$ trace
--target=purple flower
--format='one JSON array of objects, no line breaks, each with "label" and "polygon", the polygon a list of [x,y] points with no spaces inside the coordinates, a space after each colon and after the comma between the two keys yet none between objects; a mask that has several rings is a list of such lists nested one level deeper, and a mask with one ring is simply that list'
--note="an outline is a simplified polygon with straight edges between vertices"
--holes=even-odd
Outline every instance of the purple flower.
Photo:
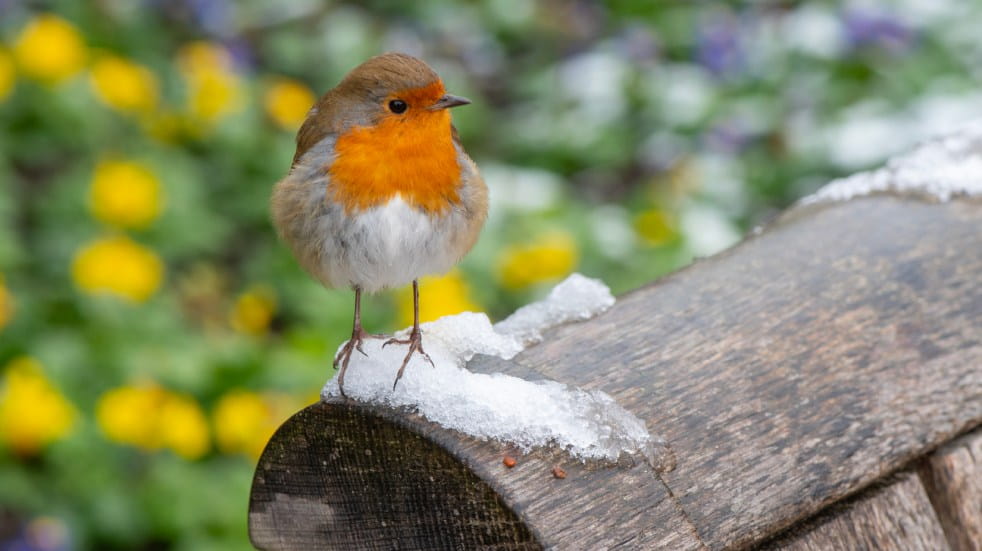
[{"label": "purple flower", "polygon": [[20,534],[11,539],[4,541],[0,541],[0,551],[68,551],[70,547],[68,528],[61,520],[49,517],[37,517],[26,524]]},{"label": "purple flower", "polygon": [[848,10],[843,16],[846,37],[850,45],[855,48],[867,46],[879,46],[893,53],[901,53],[910,47],[916,38],[916,33],[909,25],[897,18],[885,13],[856,10]]},{"label": "purple flower", "polygon": [[253,69],[255,65],[255,60],[253,52],[248,42],[244,39],[240,37],[235,37],[223,41],[223,44],[231,56],[233,64],[239,69],[245,71]]},{"label": "purple flower", "polygon": [[744,53],[739,32],[739,23],[731,14],[716,16],[698,29],[697,37],[696,61],[717,76],[725,76],[735,73],[744,66]]},{"label": "purple flower", "polygon": [[195,21],[208,33],[219,36],[225,36],[229,33],[231,25],[231,10],[226,0],[189,0],[188,5]]},{"label": "purple flower", "polygon": [[227,0],[144,0],[148,7],[160,12],[167,18],[187,24],[195,25],[211,36],[225,37],[232,33],[232,8]]},{"label": "purple flower", "polygon": [[730,119],[716,124],[703,135],[704,142],[709,149],[726,154],[737,154],[746,148],[752,141],[753,137],[744,124],[735,119]]}]

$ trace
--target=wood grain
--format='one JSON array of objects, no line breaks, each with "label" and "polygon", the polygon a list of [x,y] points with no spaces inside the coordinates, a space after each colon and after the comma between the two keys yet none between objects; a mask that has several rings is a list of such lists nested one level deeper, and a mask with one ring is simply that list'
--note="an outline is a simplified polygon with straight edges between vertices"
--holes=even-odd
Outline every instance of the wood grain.
[{"label": "wood grain", "polygon": [[250,501],[249,526],[251,540],[257,548],[285,550],[331,549],[394,549],[411,550],[472,549],[529,550],[541,548],[525,524],[514,515],[490,487],[433,442],[372,411],[343,404],[321,403],[312,405],[292,417],[274,434],[257,467]]},{"label": "wood grain", "polygon": [[[698,532],[700,540],[712,548],[743,547],[772,534],[894,470],[925,451],[982,422],[982,207],[975,201],[932,204],[881,195],[803,211],[737,247],[621,298],[608,313],[587,323],[568,326],[514,359],[542,376],[589,389],[602,389],[667,439],[678,456],[678,469],[661,476]],[[549,523],[548,513],[536,522]]]},{"label": "wood grain", "polygon": [[982,551],[982,429],[976,431],[947,444],[926,459],[919,470],[920,475],[929,497],[937,512],[951,548],[956,551]]},{"label": "wood grain", "polygon": [[[346,531],[378,549],[407,536],[406,549],[421,549],[441,531],[458,535],[436,540],[428,548],[448,548],[465,537],[476,543],[487,526],[504,526],[508,535],[495,546],[528,545],[560,549],[716,549],[749,547],[872,483],[954,436],[982,423],[982,203],[965,200],[937,204],[881,195],[820,208],[797,209],[775,226],[730,250],[620,298],[611,310],[594,320],[564,327],[511,361],[475,359],[470,366],[533,378],[547,378],[607,393],[668,440],[679,461],[675,471],[660,474],[645,463],[609,468],[583,465],[555,451],[541,450],[524,456],[499,443],[483,442],[437,427],[418,416],[343,402],[326,403],[316,416],[292,420],[273,439],[258,467],[250,518],[254,541],[277,543],[283,536],[344,545],[334,531]],[[344,499],[356,501],[358,514],[345,513],[343,521],[323,521],[324,511],[293,517],[296,499],[334,502],[329,511],[345,510]],[[434,485],[456,510],[466,512],[467,521],[431,509],[451,506],[416,496],[432,494]],[[403,465],[416,461],[440,476],[391,478]],[[500,465],[506,452],[519,460],[514,470]],[[550,475],[557,464],[568,472],[562,481]],[[344,451],[370,449],[388,450],[370,455]]]},{"label": "wood grain", "polygon": [[816,519],[798,527],[790,534],[778,541],[761,547],[761,549],[791,551],[867,550],[872,551],[899,551],[920,550],[943,551],[949,548],[944,534],[923,487],[915,473],[904,473],[899,479],[885,487],[873,489],[841,506],[836,506]]}]

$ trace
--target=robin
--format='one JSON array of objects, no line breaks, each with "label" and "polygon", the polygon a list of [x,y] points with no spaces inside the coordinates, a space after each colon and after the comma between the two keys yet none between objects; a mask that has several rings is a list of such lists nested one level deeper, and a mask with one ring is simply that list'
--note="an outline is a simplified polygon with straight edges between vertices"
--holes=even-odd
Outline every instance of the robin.
[{"label": "robin", "polygon": [[355,349],[364,354],[362,343],[365,338],[383,338],[363,331],[360,319],[360,295],[413,283],[414,323],[408,339],[389,338],[383,345],[400,344],[409,346],[393,385],[393,391],[415,352],[434,363],[423,349],[419,321],[419,276],[446,273],[473,247],[487,214],[487,189],[476,166],[463,149],[448,109],[471,103],[467,99],[447,93],[439,76],[424,62],[406,54],[388,53],[364,61],[315,103],[298,132],[296,151],[289,174],[275,185],[271,200],[272,220],[282,240],[286,242],[303,268],[328,288],[351,287],[355,294],[352,336],[334,358],[334,368],[341,366],[337,381],[343,395],[344,374]]}]

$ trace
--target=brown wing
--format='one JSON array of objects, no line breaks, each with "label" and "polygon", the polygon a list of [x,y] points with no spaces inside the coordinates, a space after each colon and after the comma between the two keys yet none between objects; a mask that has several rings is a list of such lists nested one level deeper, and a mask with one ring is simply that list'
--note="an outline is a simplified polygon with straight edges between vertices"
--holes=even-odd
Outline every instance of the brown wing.
[{"label": "brown wing", "polygon": [[316,144],[329,134],[329,130],[320,121],[316,111],[321,107],[319,104],[313,107],[298,132],[296,138],[296,151],[291,166],[295,165],[305,152]]}]

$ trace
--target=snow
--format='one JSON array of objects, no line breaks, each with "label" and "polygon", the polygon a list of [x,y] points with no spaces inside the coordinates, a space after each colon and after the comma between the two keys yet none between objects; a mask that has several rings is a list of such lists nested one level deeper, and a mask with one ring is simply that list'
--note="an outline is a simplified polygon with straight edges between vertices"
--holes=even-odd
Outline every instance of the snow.
[{"label": "snow", "polygon": [[943,202],[958,196],[982,196],[982,121],[976,121],[949,135],[926,142],[908,153],[894,157],[882,168],[857,174],[833,181],[813,194],[801,200],[801,204],[842,201],[879,192],[911,193],[924,195]]},{"label": "snow", "polygon": [[[642,456],[654,465],[664,462],[664,441],[649,434],[644,423],[602,391],[581,389],[551,380],[530,381],[500,373],[474,373],[466,370],[466,362],[478,353],[510,359],[527,346],[542,339],[542,332],[557,325],[590,318],[608,309],[615,301],[609,290],[601,281],[574,274],[554,288],[544,300],[523,307],[501,322],[492,325],[486,314],[467,312],[423,324],[423,347],[433,360],[433,367],[418,355],[414,356],[395,390],[391,387],[406,352],[405,346],[381,346],[383,341],[375,339],[364,341],[365,355],[354,353],[346,374],[344,391],[348,397],[374,404],[414,411],[443,426],[482,439],[493,439],[515,445],[525,451],[542,446],[558,446],[581,460],[619,461],[625,456]],[[340,396],[335,376],[328,382],[321,393],[324,398]]]},{"label": "snow", "polygon": [[603,282],[574,273],[554,288],[544,300],[518,309],[509,317],[495,325],[494,329],[497,333],[509,336],[522,344],[522,348],[540,341],[542,337],[541,331],[572,321],[582,321],[598,315],[612,306],[616,300]]}]

